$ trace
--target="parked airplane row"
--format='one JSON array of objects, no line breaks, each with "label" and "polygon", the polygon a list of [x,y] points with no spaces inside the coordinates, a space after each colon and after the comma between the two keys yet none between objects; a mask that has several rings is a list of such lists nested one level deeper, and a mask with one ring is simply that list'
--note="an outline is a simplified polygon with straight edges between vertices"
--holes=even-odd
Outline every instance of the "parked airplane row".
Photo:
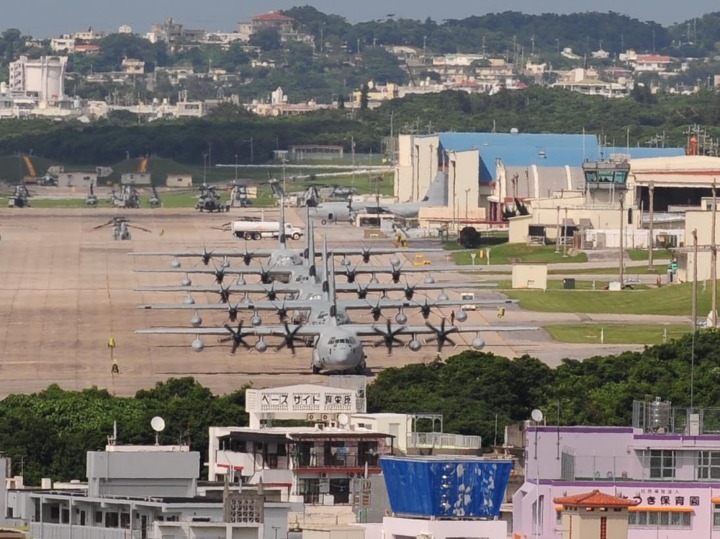
[{"label": "parked airplane row", "polygon": [[[425,337],[425,343],[434,342],[440,352],[446,344],[459,345],[453,336],[460,334],[475,334],[469,345],[479,350],[486,344],[479,334],[491,331],[530,331],[538,328],[521,326],[465,326],[448,323],[441,314],[439,322],[431,323],[430,315],[439,316],[438,309],[461,307],[469,301],[449,299],[442,291],[446,288],[492,287],[490,283],[436,283],[429,275],[428,268],[405,267],[393,258],[390,266],[354,265],[335,266],[333,257],[357,255],[367,264],[373,255],[395,253],[396,249],[355,248],[323,249],[321,266],[317,265],[312,219],[308,219],[305,250],[288,250],[284,235],[280,236],[280,249],[151,252],[134,254],[144,256],[199,257],[205,267],[158,269],[142,269],[137,271],[186,273],[181,286],[141,287],[139,291],[185,293],[183,302],[142,305],[143,309],[194,311],[189,327],[157,327],[138,330],[141,334],[194,335],[193,350],[200,351],[207,347],[203,337],[216,336],[231,344],[231,354],[241,347],[263,352],[268,349],[267,338],[280,338],[276,350],[287,348],[294,354],[298,341],[312,346],[312,372],[364,372],[366,368],[365,344],[384,345],[391,354],[395,346],[406,346],[414,352],[423,347],[420,337]],[[220,327],[202,327],[201,311],[227,311],[228,321]],[[354,281],[359,273],[390,275],[393,282],[361,285]],[[219,293],[220,303],[196,304],[191,293]],[[402,273],[426,273],[426,281],[412,285],[398,283]],[[215,285],[192,286],[189,274],[208,274],[214,277]],[[436,300],[414,301],[415,290],[440,290],[442,295]],[[347,312],[351,310],[363,310],[372,316],[373,323],[352,322]],[[275,311],[280,323],[263,325],[260,311]],[[422,325],[409,325],[406,311],[418,311],[426,322]],[[473,304],[506,304],[512,300],[472,300]],[[450,316],[459,323],[467,320],[467,312],[459,310]],[[389,318],[382,324],[383,311],[397,311],[394,325]],[[346,276],[348,283],[340,286],[335,283],[335,271]],[[389,299],[386,294],[394,290],[403,292],[404,299]],[[227,275],[238,275],[238,281],[231,285],[223,284]],[[246,284],[245,276],[258,275],[261,283]],[[359,299],[342,299],[337,295],[349,292],[357,294]],[[241,259],[244,265],[233,267],[228,262],[235,257]],[[255,259],[268,259],[268,266],[251,264]],[[221,267],[209,267],[216,256],[222,259]],[[367,294],[381,292],[384,296],[369,300]],[[237,293],[243,298],[233,304],[230,297]],[[251,295],[262,293],[266,299],[254,300]],[[249,316],[249,324],[245,324],[242,314]],[[439,269],[458,271],[457,267]]]}]

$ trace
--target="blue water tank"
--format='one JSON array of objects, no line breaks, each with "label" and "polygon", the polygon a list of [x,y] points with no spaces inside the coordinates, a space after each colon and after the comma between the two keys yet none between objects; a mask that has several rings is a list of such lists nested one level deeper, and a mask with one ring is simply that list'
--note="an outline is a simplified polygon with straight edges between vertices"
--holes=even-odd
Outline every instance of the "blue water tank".
[{"label": "blue water tank", "polygon": [[487,459],[479,457],[445,456],[419,456],[417,457],[381,457],[381,464],[392,511],[396,514],[414,516],[463,519],[498,517],[512,467],[511,461]]}]

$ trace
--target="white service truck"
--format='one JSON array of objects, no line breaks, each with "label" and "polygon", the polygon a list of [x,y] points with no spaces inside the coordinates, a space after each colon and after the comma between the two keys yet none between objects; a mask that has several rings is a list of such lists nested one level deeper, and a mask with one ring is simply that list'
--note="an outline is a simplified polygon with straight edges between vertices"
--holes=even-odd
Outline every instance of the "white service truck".
[{"label": "white service truck", "polygon": [[[280,235],[280,223],[276,221],[261,221],[240,220],[232,222],[232,231],[235,236],[240,239],[253,240],[259,240],[262,238],[278,238]],[[290,223],[285,223],[284,232],[287,239],[299,240],[303,236],[304,232],[301,228],[297,227]]]}]

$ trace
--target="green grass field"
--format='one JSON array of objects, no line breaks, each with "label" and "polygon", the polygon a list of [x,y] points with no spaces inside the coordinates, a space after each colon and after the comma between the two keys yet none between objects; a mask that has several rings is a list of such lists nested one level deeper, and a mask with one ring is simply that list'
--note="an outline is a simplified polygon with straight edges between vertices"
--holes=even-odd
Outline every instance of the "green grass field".
[{"label": "green grass field", "polygon": [[[552,288],[547,291],[531,290],[509,290],[505,292],[510,298],[519,300],[520,306],[525,309],[542,312],[612,313],[619,314],[646,314],[691,316],[691,285],[687,283],[658,288],[636,287],[632,290],[625,290],[621,292],[612,292],[603,290],[589,291],[583,289],[569,290],[559,290]],[[698,286],[698,316],[704,316],[709,312],[711,304],[711,288],[708,283],[707,290],[703,290],[702,286]],[[576,281],[576,287],[588,282]],[[596,282],[596,288],[604,283]],[[551,283],[560,281],[549,281]]]},{"label": "green grass field", "polygon": [[[626,252],[627,256],[633,261],[647,261],[649,257],[647,249],[627,249]],[[653,258],[656,260],[670,260],[673,256],[671,251],[667,249],[653,249]]]},{"label": "green grass field", "polygon": [[[618,273],[618,268],[615,266],[610,266],[603,268],[589,268],[580,270],[566,269],[548,269],[548,275],[559,275],[576,274],[581,273],[585,275],[609,275]],[[652,271],[648,270],[647,266],[630,266],[625,268],[624,273],[627,275],[645,275],[649,274],[656,275],[665,275],[666,271],[666,267],[665,263],[660,265],[654,265]]]},{"label": "green grass field", "polygon": [[692,331],[689,325],[633,325],[591,324],[568,324],[566,325],[550,325],[543,328],[557,341],[572,343],[591,343],[653,345],[660,344],[680,337]]},{"label": "green grass field", "polygon": [[[490,247],[490,265],[511,264],[516,262],[529,263],[582,263],[587,262],[587,257],[584,252],[571,256],[563,257],[562,252],[556,254],[554,246],[528,246],[524,244],[512,244],[506,243]],[[463,265],[472,265],[471,253],[476,252],[475,265],[486,266],[486,258],[481,258],[480,254],[481,250],[484,256],[485,248],[476,250],[452,251],[452,257],[456,264]]]}]

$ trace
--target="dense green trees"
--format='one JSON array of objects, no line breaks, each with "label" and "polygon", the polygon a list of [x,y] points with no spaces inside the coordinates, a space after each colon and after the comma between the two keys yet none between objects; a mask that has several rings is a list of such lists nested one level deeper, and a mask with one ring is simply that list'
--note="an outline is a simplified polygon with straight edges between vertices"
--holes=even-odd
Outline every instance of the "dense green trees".
[{"label": "dense green trees", "polygon": [[214,396],[190,377],[156,384],[152,389],[139,391],[134,398],[113,397],[107,391],[93,388],[79,392],[65,391],[54,385],[35,395],[12,395],[0,402],[0,452],[13,459],[13,473],[24,473],[28,484],[37,484],[42,476],[62,480],[76,479],[85,477],[85,456],[87,450],[102,450],[112,432],[116,421],[119,443],[128,444],[154,443],[154,433],[149,427],[152,416],[160,415],[165,419],[167,427],[160,436],[161,443],[169,444],[188,443],[206,457],[208,426],[226,424],[245,425],[244,400],[244,388],[226,396]]},{"label": "dense green trees", "polygon": [[[694,350],[691,336],[639,352],[627,352],[615,356],[597,357],[581,361],[566,359],[555,370],[529,355],[512,360],[487,353],[464,352],[447,360],[387,369],[381,372],[368,387],[368,408],[369,412],[442,413],[446,431],[482,436],[486,447],[496,438],[501,442],[503,425],[528,419],[533,408],[545,409],[549,422],[565,425],[631,425],[632,400],[654,395],[670,400],[677,406],[689,406],[691,374],[694,365],[694,406],[714,407],[720,399],[720,330],[705,330],[697,334]],[[160,436],[161,444],[188,443],[206,459],[208,426],[246,424],[244,387],[229,395],[217,396],[191,378],[182,378],[156,384],[152,389],[138,391],[134,398],[113,397],[107,391],[93,388],[79,392],[65,391],[54,385],[35,395],[12,395],[0,402],[0,452],[13,459],[13,473],[24,473],[29,484],[37,484],[40,478],[48,476],[58,479],[84,478],[85,451],[102,450],[117,421],[119,443],[128,444],[152,443],[155,436],[148,423],[155,414],[165,418],[167,427]]]},{"label": "dense green trees", "polygon": [[[685,146],[687,125],[697,123],[703,125],[712,137],[720,136],[720,100],[714,92],[701,92],[692,96],[656,95],[639,86],[631,98],[610,100],[561,90],[533,87],[520,91],[504,91],[492,96],[448,91],[437,94],[415,95],[387,102],[377,109],[354,115],[342,110],[328,110],[297,117],[263,118],[245,114],[231,107],[225,107],[205,119],[156,121],[148,124],[118,124],[112,121],[102,121],[91,124],[4,121],[0,141],[0,156],[33,149],[35,154],[66,164],[99,165],[113,164],[128,151],[133,155],[151,154],[189,164],[202,163],[202,155],[211,143],[215,162],[233,162],[241,140],[254,137],[256,163],[264,162],[272,158],[273,150],[295,144],[344,144],[348,152],[351,136],[355,139],[357,152],[381,152],[381,139],[388,135],[392,117],[395,132],[489,131],[508,132],[513,128],[532,133],[594,133],[604,138],[609,145],[625,146],[628,129],[632,146],[646,144],[654,135],[665,133],[667,146]],[[283,81],[268,76],[268,91]],[[312,81],[316,74],[308,70],[305,80]]]}]

